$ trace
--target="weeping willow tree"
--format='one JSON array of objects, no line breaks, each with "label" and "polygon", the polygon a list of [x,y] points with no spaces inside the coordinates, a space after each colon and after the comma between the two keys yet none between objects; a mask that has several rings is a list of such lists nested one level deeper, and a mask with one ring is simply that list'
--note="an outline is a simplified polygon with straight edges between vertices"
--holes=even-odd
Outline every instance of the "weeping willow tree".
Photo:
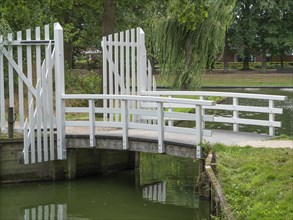
[{"label": "weeping willow tree", "polygon": [[160,65],[160,71],[168,81],[173,81],[173,87],[177,89],[185,89],[194,90],[200,88],[201,77],[207,67],[210,67],[215,58],[218,53],[223,51],[224,43],[224,38],[226,29],[231,22],[233,15],[233,11],[236,0],[171,0],[169,4],[167,16],[159,20],[155,27],[155,49],[157,52],[157,58]]},{"label": "weeping willow tree", "polygon": [[[2,41],[4,42],[8,40],[7,37],[9,36],[6,36],[10,33],[12,33],[12,29],[10,27],[8,23],[5,19],[1,18],[0,19],[0,38],[2,35]],[[0,55],[2,52],[3,48],[3,44],[0,43]]]}]

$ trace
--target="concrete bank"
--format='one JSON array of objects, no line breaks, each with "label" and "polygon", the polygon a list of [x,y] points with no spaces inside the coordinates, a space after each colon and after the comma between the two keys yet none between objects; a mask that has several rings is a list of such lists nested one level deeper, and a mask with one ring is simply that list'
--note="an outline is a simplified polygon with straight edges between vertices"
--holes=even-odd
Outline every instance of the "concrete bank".
[{"label": "concrete bank", "polygon": [[66,179],[73,179],[77,177],[92,175],[101,175],[117,171],[134,167],[135,159],[135,153],[128,151],[105,150],[101,149],[67,149],[67,160],[61,161],[52,161],[25,165],[20,163],[19,160],[23,147],[23,139],[13,139],[11,140],[0,140],[0,183],[12,183],[23,182],[42,181]]}]

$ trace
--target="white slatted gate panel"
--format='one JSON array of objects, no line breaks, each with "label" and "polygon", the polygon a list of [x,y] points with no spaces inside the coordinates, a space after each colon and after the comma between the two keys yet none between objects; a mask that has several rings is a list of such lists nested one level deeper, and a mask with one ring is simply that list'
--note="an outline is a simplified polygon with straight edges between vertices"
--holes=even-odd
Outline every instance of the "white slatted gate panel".
[{"label": "white slatted gate panel", "polygon": [[37,26],[34,30],[28,29],[24,32],[18,31],[16,35],[10,34],[6,37],[2,36],[0,38],[0,111],[0,126],[2,134],[7,132],[7,108],[13,108],[16,119],[14,126],[14,132],[23,132],[24,144],[23,156],[25,164],[40,162],[58,159],[62,159],[60,155],[56,155],[54,135],[54,129],[56,126],[55,110],[53,85],[55,78],[54,73],[59,75],[60,65],[56,68],[56,54],[63,54],[60,47],[56,49],[56,41],[63,41],[63,30],[57,22],[54,26],[54,38],[50,30],[50,25],[46,25],[42,28]]},{"label": "white slatted gate panel", "polygon": [[[155,90],[155,82],[152,73],[151,65],[147,57],[145,42],[145,34],[141,28],[137,28],[103,37],[101,45],[103,52],[103,94],[139,95],[141,91],[150,91]],[[119,100],[104,100],[103,104],[104,108],[120,108],[121,104]],[[119,114],[110,113],[108,114],[104,114],[104,121],[120,121]],[[129,103],[128,108],[135,109],[140,107],[140,103],[135,101]],[[132,115],[131,119],[134,123],[138,120],[137,115]]]}]

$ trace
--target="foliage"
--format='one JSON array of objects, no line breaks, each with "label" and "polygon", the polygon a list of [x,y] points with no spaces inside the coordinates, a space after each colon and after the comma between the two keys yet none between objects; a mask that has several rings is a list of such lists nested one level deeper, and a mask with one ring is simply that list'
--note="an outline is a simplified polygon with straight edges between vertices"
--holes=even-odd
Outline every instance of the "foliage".
[{"label": "foliage", "polygon": [[226,196],[234,214],[237,219],[293,219],[293,193],[292,189],[293,171],[293,153],[292,149],[271,149],[246,147],[242,148],[234,146],[228,147],[221,145],[216,145],[215,147],[218,160],[218,168],[220,181]]},{"label": "foliage", "polygon": [[293,4],[291,0],[263,0],[259,1],[253,0],[238,0],[235,9],[235,17],[234,21],[230,27],[228,33],[228,39],[230,48],[243,58],[243,69],[249,69],[249,65],[250,55],[260,53],[261,50],[264,55],[267,51],[271,54],[282,57],[286,54],[291,54],[293,49],[292,22],[293,14],[292,10]]},{"label": "foliage", "polygon": [[[173,86],[177,88],[186,89],[197,89],[200,85],[200,79],[207,65],[210,66],[217,53],[223,49],[224,35],[226,28],[231,20],[232,10],[233,10],[234,0],[215,1],[211,1],[202,8],[202,13],[199,13],[203,16],[200,20],[197,16],[192,20],[187,22],[190,17],[190,11],[192,11],[193,5],[198,3],[202,3],[202,1],[190,1],[189,6],[192,8],[177,8],[175,11],[176,2],[170,6],[167,16],[159,20],[157,25],[155,27],[155,48],[158,55],[158,59],[162,73],[169,77],[173,77]],[[190,22],[195,22],[194,26],[190,26]],[[182,10],[181,14],[177,12]],[[181,4],[177,2],[177,6]],[[208,15],[206,18],[206,12]]]}]

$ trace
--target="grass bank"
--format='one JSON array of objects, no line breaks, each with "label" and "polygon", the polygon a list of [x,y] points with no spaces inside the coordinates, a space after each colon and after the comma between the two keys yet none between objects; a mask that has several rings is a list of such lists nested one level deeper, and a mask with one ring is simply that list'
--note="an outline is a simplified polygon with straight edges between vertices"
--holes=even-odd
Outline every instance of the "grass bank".
[{"label": "grass bank", "polygon": [[231,147],[216,144],[215,148],[217,155],[219,180],[224,191],[226,197],[236,219],[270,219],[279,220],[293,219],[293,149],[271,149],[244,147],[240,148],[235,146]]},{"label": "grass bank", "polygon": [[[237,87],[253,87],[257,86],[264,87],[268,86],[287,87],[293,87],[293,74],[287,73],[286,74],[282,73],[270,73],[266,74],[262,73],[259,73],[255,71],[250,71],[246,72],[240,71],[236,72],[224,73],[217,71],[213,71],[213,72],[205,74],[202,79],[202,86],[205,87],[209,86],[222,87],[232,86]],[[160,75],[156,75],[157,86],[171,87],[170,77],[166,80]]]}]

